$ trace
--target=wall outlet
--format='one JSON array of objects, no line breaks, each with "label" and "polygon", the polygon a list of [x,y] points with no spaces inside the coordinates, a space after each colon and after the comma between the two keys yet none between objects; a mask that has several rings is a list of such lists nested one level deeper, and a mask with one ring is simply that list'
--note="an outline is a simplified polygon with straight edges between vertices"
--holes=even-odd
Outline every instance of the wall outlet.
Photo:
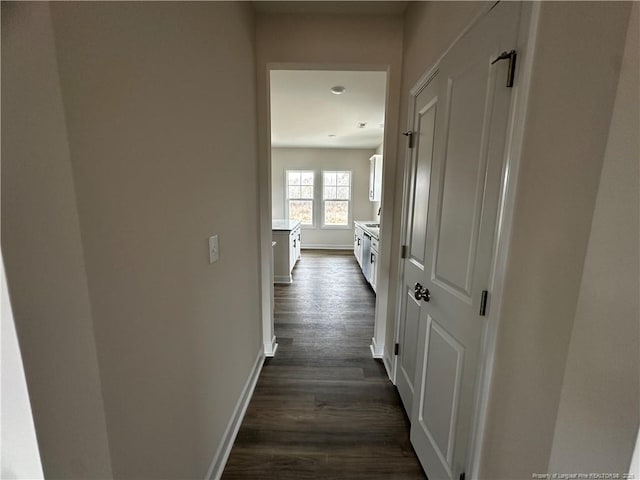
[{"label": "wall outlet", "polygon": [[218,261],[219,257],[219,252],[218,235],[213,236],[209,237],[209,263],[212,264]]}]

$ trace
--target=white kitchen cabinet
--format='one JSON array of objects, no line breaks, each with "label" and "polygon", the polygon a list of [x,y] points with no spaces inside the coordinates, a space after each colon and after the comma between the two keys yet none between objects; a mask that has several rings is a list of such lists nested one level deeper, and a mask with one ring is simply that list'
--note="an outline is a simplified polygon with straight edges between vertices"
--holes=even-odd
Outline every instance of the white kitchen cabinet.
[{"label": "white kitchen cabinet", "polygon": [[360,266],[362,269],[362,256],[363,248],[364,232],[362,228],[355,224],[354,231],[354,255]]},{"label": "white kitchen cabinet", "polygon": [[301,255],[301,228],[298,224],[298,226],[290,232],[289,239],[289,245],[291,250],[290,255],[290,269],[292,270],[296,262],[300,259]]},{"label": "white kitchen cabinet", "polygon": [[373,221],[366,222],[360,221],[354,221],[354,254],[359,264],[365,278],[375,292],[377,291],[377,286],[379,255],[379,224]]},{"label": "white kitchen cabinet", "polygon": [[369,260],[371,264],[370,269],[370,275],[369,282],[373,290],[377,293],[376,286],[377,288],[378,263],[378,239],[372,237],[371,244],[371,251]]},{"label": "white kitchen cabinet", "polygon": [[300,221],[290,220],[273,220],[272,227],[272,240],[276,242],[273,253],[274,267],[274,283],[284,283],[289,284],[293,282],[292,273],[294,267],[296,263],[301,257],[301,232]]},{"label": "white kitchen cabinet", "polygon": [[301,227],[299,224],[298,226],[294,231],[294,239],[295,253],[295,257],[296,263],[301,257]]},{"label": "white kitchen cabinet", "polygon": [[383,157],[379,154],[375,154],[370,159],[369,193],[369,201],[381,201],[382,187]]}]

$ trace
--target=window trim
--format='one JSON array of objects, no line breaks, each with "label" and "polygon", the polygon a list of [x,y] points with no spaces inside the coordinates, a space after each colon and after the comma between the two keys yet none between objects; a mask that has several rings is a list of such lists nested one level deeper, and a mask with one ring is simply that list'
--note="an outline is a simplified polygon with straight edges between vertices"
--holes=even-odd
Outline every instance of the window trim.
[{"label": "window trim", "polygon": [[[320,210],[320,229],[329,230],[353,230],[352,224],[353,184],[353,171],[345,169],[329,169],[325,170],[321,170],[320,191],[321,196],[320,201],[321,206]],[[344,172],[349,173],[349,198],[346,200],[342,200],[330,199],[329,201],[343,201],[347,202],[348,208],[348,216],[346,225],[325,225],[325,203],[327,200],[324,199],[324,186],[325,188],[324,179],[325,173],[342,173]]]},{"label": "window trim", "polygon": [[[316,204],[317,206],[316,197],[317,193],[316,174],[317,173],[315,169],[298,169],[294,168],[290,169],[284,169],[284,209],[285,219],[290,219],[289,214],[289,200],[295,200],[312,201],[312,224],[307,224],[301,223],[300,225],[302,229],[317,229],[316,214]],[[312,198],[289,199],[289,192],[288,173],[290,172],[298,172],[313,173],[313,194]]]}]

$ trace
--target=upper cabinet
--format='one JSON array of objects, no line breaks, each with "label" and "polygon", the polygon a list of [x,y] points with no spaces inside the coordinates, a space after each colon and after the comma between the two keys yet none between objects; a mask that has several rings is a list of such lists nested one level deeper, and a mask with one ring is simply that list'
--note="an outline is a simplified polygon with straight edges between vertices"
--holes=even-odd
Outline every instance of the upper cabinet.
[{"label": "upper cabinet", "polygon": [[383,158],[381,154],[374,154],[370,159],[369,195],[369,201],[381,201],[382,187],[382,172]]}]

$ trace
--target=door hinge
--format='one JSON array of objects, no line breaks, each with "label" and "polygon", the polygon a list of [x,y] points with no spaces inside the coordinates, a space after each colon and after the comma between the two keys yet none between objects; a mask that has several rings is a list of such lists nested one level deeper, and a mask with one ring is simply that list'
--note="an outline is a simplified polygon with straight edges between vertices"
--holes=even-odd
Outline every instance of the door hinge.
[{"label": "door hinge", "polygon": [[409,143],[409,147],[410,149],[414,148],[414,132],[410,131],[407,131],[402,133],[403,135],[408,137]]},{"label": "door hinge", "polygon": [[399,343],[395,343],[394,350],[394,355],[396,355],[396,357],[399,353],[399,347],[400,347]]},{"label": "door hinge", "polygon": [[509,59],[506,87],[512,88],[514,83],[517,53],[514,49],[509,52],[505,51],[501,53],[498,57],[491,62],[492,65],[501,60]]},{"label": "door hinge", "polygon": [[486,311],[488,296],[488,292],[487,290],[483,290],[481,296],[480,309],[479,314],[480,316],[484,316],[486,315]]},{"label": "door hinge", "polygon": [[401,248],[401,258],[403,259],[407,258],[408,246],[406,245],[402,245]]}]

